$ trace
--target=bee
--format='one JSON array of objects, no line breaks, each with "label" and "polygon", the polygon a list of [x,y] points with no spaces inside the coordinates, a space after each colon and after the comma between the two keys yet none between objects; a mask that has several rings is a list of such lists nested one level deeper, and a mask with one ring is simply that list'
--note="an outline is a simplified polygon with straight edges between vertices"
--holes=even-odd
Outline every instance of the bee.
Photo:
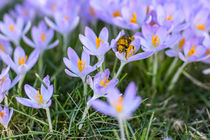
[{"label": "bee", "polygon": [[127,59],[128,55],[128,51],[127,53],[129,47],[133,47],[131,48],[134,49],[134,46],[130,45],[131,43],[134,39],[133,35],[131,38],[128,34],[126,34],[121,37],[120,38],[117,42],[117,51],[120,53],[125,53],[125,58]]}]

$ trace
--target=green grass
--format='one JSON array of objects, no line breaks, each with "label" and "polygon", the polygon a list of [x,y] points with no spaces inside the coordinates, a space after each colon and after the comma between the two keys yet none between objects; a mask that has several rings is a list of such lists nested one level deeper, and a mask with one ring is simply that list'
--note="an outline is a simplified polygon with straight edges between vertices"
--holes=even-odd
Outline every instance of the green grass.
[{"label": "green grass", "polygon": [[[182,63],[180,60],[175,69],[168,79],[165,80],[165,75],[174,58],[167,57],[163,52],[158,52],[158,62],[157,85],[155,89],[152,85],[152,71],[153,61],[152,57],[126,65],[121,74],[121,79],[118,88],[123,92],[130,81],[134,81],[137,85],[138,91],[138,95],[142,95],[143,102],[134,115],[126,124],[126,136],[128,139],[145,140],[158,140],[167,137],[171,137],[175,140],[180,140],[193,139],[198,140],[210,138],[209,123],[210,117],[209,110],[210,106],[209,99],[210,91],[199,87],[195,85],[182,74],[174,89],[170,93],[166,92],[170,80]],[[42,71],[39,73],[38,62],[32,70],[28,72],[25,78],[24,84],[29,84],[37,88],[40,88],[40,81],[36,78],[35,73],[37,73],[42,77],[48,74],[51,76],[51,81],[54,85],[54,93],[52,98],[53,102],[50,108],[51,115],[53,126],[53,133],[48,132],[48,125],[46,113],[44,109],[39,110],[26,107],[18,103],[15,99],[16,95],[26,97],[24,90],[18,93],[17,86],[9,91],[9,107],[14,107],[14,113],[9,125],[11,136],[6,135],[2,126],[0,128],[2,131],[0,138],[3,139],[68,139],[118,139],[119,132],[118,123],[116,119],[100,114],[91,108],[86,118],[82,129],[78,130],[81,118],[86,105],[86,100],[83,94],[83,86],[80,78],[71,78],[64,73],[64,65],[62,59],[67,54],[63,54],[62,47],[62,39],[59,45],[55,48],[44,53],[43,61],[44,63]],[[184,69],[194,77],[204,83],[208,83],[210,79],[207,75],[203,75],[201,71],[209,66],[202,63],[191,63]],[[82,46],[78,38],[78,34],[83,32],[79,26],[70,34],[69,41],[69,45],[81,55]],[[98,33],[105,24],[109,28],[110,40],[115,37],[114,30],[120,31],[119,27],[116,29],[112,26],[99,21],[96,26],[90,25]],[[105,67],[112,71],[115,59],[114,54],[111,50],[106,56],[106,62]],[[21,45],[27,52],[33,51],[22,40]],[[94,93],[88,86],[88,95],[90,96]],[[91,62],[96,62],[96,58],[92,57]],[[57,33],[55,38],[63,38]],[[119,68],[119,61],[117,61],[116,70]],[[15,76],[14,72],[10,72],[11,77]],[[90,75],[93,75],[97,72],[94,72]]]}]

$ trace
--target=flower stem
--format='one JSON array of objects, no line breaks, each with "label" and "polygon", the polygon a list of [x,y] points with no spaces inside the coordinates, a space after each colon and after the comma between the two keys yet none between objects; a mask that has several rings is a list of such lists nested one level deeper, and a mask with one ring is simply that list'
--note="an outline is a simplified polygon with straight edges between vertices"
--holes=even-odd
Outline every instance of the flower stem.
[{"label": "flower stem", "polygon": [[126,63],[121,61],[121,63],[120,68],[119,68],[117,73],[114,77],[114,78],[118,78],[123,68]]},{"label": "flower stem", "polygon": [[20,81],[18,83],[18,88],[19,94],[21,97],[21,90],[22,86],[25,76],[25,74],[23,74],[22,76],[21,74]]},{"label": "flower stem", "polygon": [[184,62],[180,68],[178,70],[174,76],[170,84],[168,89],[167,90],[167,91],[171,91],[172,90],[180,75],[184,68],[188,63],[189,62]]},{"label": "flower stem", "polygon": [[9,93],[6,93],[4,100],[5,102],[5,106],[8,106],[8,99],[7,94]]},{"label": "flower stem", "polygon": [[121,139],[122,140],[126,140],[125,137],[124,129],[123,120],[122,119],[118,119],[120,129]]},{"label": "flower stem", "polygon": [[117,65],[118,60],[117,57],[115,59],[113,68],[112,73],[112,77],[114,77],[115,70]]},{"label": "flower stem", "polygon": [[[11,137],[12,135],[12,134],[8,128],[9,127],[5,127],[5,131],[6,131],[8,137]],[[10,138],[9,140],[11,140]]]},{"label": "flower stem", "polygon": [[[84,121],[90,107],[90,105],[91,104],[87,103],[86,107],[83,113],[81,121],[82,123]],[[83,123],[79,125],[79,130],[83,127]]]},{"label": "flower stem", "polygon": [[178,57],[175,57],[175,58],[169,68],[166,74],[165,79],[166,81],[170,75],[175,67],[178,61]]},{"label": "flower stem", "polygon": [[46,112],[48,120],[50,132],[53,132],[51,118],[49,108],[46,108]]},{"label": "flower stem", "polygon": [[153,87],[156,87],[156,79],[158,66],[157,55],[157,51],[154,55],[154,61],[153,65],[154,63],[153,68],[153,80],[152,81]]},{"label": "flower stem", "polygon": [[82,78],[83,86],[83,93],[86,98],[87,95],[87,83],[85,82],[85,78]]},{"label": "flower stem", "polygon": [[69,34],[63,36],[63,51],[65,55],[66,53],[66,52],[68,45],[68,35]]},{"label": "flower stem", "polygon": [[43,52],[40,52],[39,65],[39,74],[41,74],[43,67]]}]

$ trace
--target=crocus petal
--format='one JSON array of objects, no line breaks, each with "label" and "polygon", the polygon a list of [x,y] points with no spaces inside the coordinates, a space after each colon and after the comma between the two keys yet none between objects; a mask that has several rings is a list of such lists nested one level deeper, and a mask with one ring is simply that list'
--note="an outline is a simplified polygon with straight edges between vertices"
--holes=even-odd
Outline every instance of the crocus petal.
[{"label": "crocus petal", "polygon": [[25,27],[23,31],[23,34],[26,34],[29,30],[31,26],[31,22],[29,21]]},{"label": "crocus petal", "polygon": [[79,60],[79,58],[76,52],[70,47],[68,49],[68,53],[67,53],[69,60],[70,60],[75,64],[77,64]]},{"label": "crocus petal", "polygon": [[79,77],[79,76],[73,73],[67,69],[65,69],[65,73],[70,76],[73,77]]},{"label": "crocus petal", "polygon": [[27,84],[24,86],[24,88],[25,92],[30,99],[36,102],[35,96],[37,96],[38,91],[34,88],[31,86]]},{"label": "crocus petal", "polygon": [[28,70],[30,70],[36,63],[39,57],[39,52],[41,52],[37,49],[35,49],[31,54],[29,57],[28,61],[27,62],[28,66]]},{"label": "crocus petal", "polygon": [[135,61],[147,58],[151,56],[154,52],[152,51],[149,51],[145,52],[139,53],[137,54],[132,56],[128,59],[128,63],[129,62]]},{"label": "crocus petal", "polygon": [[16,100],[20,103],[25,106],[34,108],[38,109],[42,108],[42,106],[38,104],[35,102],[34,102],[31,100],[24,98],[16,97]]},{"label": "crocus petal", "polygon": [[37,46],[30,40],[30,39],[25,36],[23,36],[23,40],[30,46],[34,48]]},{"label": "crocus petal", "polygon": [[13,61],[12,61],[11,57],[7,54],[6,54],[2,51],[0,51],[0,53],[1,57],[4,62],[5,63],[11,67],[16,73],[18,72],[17,67]]},{"label": "crocus petal", "polygon": [[15,49],[14,54],[14,60],[16,65],[19,65],[19,58],[25,58],[25,53],[23,49],[19,46]]},{"label": "crocus petal", "polygon": [[59,44],[59,40],[56,40],[56,41],[49,45],[48,48],[49,49],[53,48]]},{"label": "crocus petal", "polygon": [[57,31],[58,31],[58,29],[56,25],[47,17],[45,17],[45,22],[52,28]]},{"label": "crocus petal", "polygon": [[90,57],[88,53],[84,51],[82,52],[82,56],[81,60],[84,61],[85,61],[85,66],[88,66],[90,63]]},{"label": "crocus petal", "polygon": [[99,39],[100,37],[103,41],[107,42],[108,40],[108,30],[105,26],[101,31],[99,35]]}]

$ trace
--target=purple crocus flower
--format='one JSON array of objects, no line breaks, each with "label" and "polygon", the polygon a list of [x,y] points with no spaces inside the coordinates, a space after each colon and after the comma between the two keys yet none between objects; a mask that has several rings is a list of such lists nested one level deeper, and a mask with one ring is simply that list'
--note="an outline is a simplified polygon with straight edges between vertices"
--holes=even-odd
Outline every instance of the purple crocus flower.
[{"label": "purple crocus flower", "polygon": [[93,91],[94,91],[94,95],[93,96],[89,101],[95,100],[96,99],[100,97],[106,96],[107,94],[108,89],[113,88],[116,86],[119,80],[116,78],[115,78],[111,80],[109,80],[110,71],[111,70],[107,69],[103,72],[98,72],[94,77],[94,81],[91,76],[88,75],[87,78],[87,82],[90,86]]},{"label": "purple crocus flower", "polygon": [[210,74],[210,68],[203,70],[203,73],[206,74]]},{"label": "purple crocus flower", "polygon": [[1,0],[0,7],[0,11],[3,7],[4,9],[4,5],[5,6],[13,1],[11,0]]},{"label": "purple crocus flower", "polygon": [[91,106],[96,110],[106,115],[108,115],[116,118],[122,120],[126,120],[130,118],[135,110],[138,108],[141,103],[142,100],[140,96],[136,96],[137,89],[135,83],[131,82],[128,86],[125,91],[125,93],[123,96],[121,93],[117,88],[112,88],[108,90],[108,93],[107,97],[108,103],[107,103],[104,101],[97,99],[90,102]]},{"label": "purple crocus flower", "polygon": [[0,122],[5,128],[6,130],[8,128],[8,124],[11,119],[11,118],[13,114],[13,108],[11,108],[10,112],[9,109],[6,105],[3,109],[0,105]]},{"label": "purple crocus flower", "polygon": [[55,13],[54,17],[55,23],[50,20],[50,19],[46,17],[45,20],[48,25],[52,28],[60,33],[66,37],[70,31],[71,31],[76,27],[79,22],[79,16],[77,15],[78,13],[79,8],[78,7],[75,3],[75,1],[65,1],[65,3],[63,3],[63,8]]},{"label": "purple crocus flower", "polygon": [[[0,40],[0,51],[2,51],[7,54],[10,55],[12,54],[12,47],[9,41],[4,40]],[[0,56],[0,58],[1,58],[1,57]]]},{"label": "purple crocus flower", "polygon": [[185,62],[189,62],[200,61],[208,59],[210,56],[210,54],[206,54],[207,50],[202,44],[203,38],[204,37],[194,37],[196,36],[193,37],[187,41],[183,48],[183,53],[181,52],[179,52],[179,58]]},{"label": "purple crocus flower", "polygon": [[171,138],[164,138],[164,140],[174,140]]},{"label": "purple crocus flower", "polygon": [[2,59],[4,62],[5,63],[9,66],[18,74],[23,75],[33,67],[37,61],[37,60],[39,56],[39,50],[34,50],[29,57],[25,54],[24,50],[19,46],[15,49],[14,53],[14,57],[13,61],[9,55],[4,53],[1,50],[0,52]]},{"label": "purple crocus flower", "polygon": [[102,64],[103,60],[102,58],[98,63],[97,62],[94,66],[90,66],[90,58],[89,54],[84,51],[83,50],[81,60],[78,56],[74,50],[70,47],[69,47],[67,52],[68,58],[65,58],[63,59],[64,63],[68,69],[65,69],[66,74],[73,77],[79,77],[84,81],[86,76],[90,73],[96,70],[96,68],[100,66]]},{"label": "purple crocus flower", "polygon": [[52,29],[48,29],[46,25],[43,21],[41,21],[38,26],[37,28],[36,26],[32,27],[31,37],[32,35],[33,42],[25,36],[23,38],[26,43],[32,47],[35,48],[40,49],[38,50],[42,51],[53,48],[53,46],[54,48],[57,44],[58,46],[59,40],[57,40],[54,42],[50,44],[50,42],[53,38],[54,34],[54,31]]},{"label": "purple crocus flower", "polygon": [[[38,109],[42,108],[44,109],[48,108],[51,104],[51,98],[53,94],[53,85],[50,85],[50,77],[47,75],[43,80],[44,84],[41,85],[41,91],[37,90],[33,87],[27,84],[24,87],[24,89],[26,93],[29,98],[29,99],[26,98],[16,97],[17,101],[22,104],[26,106]],[[46,87],[44,85],[45,83]]]},{"label": "purple crocus flower", "polygon": [[3,34],[0,34],[1,38],[3,38],[9,40],[13,42],[17,45],[18,45],[22,36],[27,33],[31,25],[31,24],[29,21],[25,27],[24,26],[24,20],[20,17],[17,18],[15,22],[9,15],[5,14],[4,17],[4,22],[0,22],[0,29]]},{"label": "purple crocus flower", "polygon": [[109,47],[108,38],[108,31],[106,27],[103,28],[100,33],[98,37],[96,35],[89,27],[86,27],[85,30],[85,36],[80,34],[79,36],[80,40],[84,46],[84,49],[88,54],[97,56],[99,60],[100,59],[104,58],[105,53],[111,49],[110,45]]},{"label": "purple crocus flower", "polygon": [[5,96],[7,92],[10,87],[11,83],[11,81],[9,77],[8,70],[9,72],[10,67],[5,68],[7,69],[3,69],[1,74],[0,75],[0,103],[1,103]]},{"label": "purple crocus flower", "polygon": [[123,36],[129,36],[123,32],[125,31],[121,31],[116,38],[111,41],[111,46],[112,48],[115,53],[116,57],[120,60],[125,64],[130,62],[139,60],[144,59],[152,55],[152,51],[150,50],[145,52],[137,53],[140,48],[140,38],[137,32],[134,36],[130,37],[132,41],[130,45],[126,51],[127,52],[118,52],[117,47],[118,47],[117,44],[118,40]]},{"label": "purple crocus flower", "polygon": [[143,24],[142,29],[143,37],[140,37],[141,41],[142,49],[145,51],[150,51],[154,52],[154,53],[159,51],[171,45],[167,42],[169,37],[169,35],[167,31],[164,27],[156,27],[158,26],[153,27],[147,24]]}]

